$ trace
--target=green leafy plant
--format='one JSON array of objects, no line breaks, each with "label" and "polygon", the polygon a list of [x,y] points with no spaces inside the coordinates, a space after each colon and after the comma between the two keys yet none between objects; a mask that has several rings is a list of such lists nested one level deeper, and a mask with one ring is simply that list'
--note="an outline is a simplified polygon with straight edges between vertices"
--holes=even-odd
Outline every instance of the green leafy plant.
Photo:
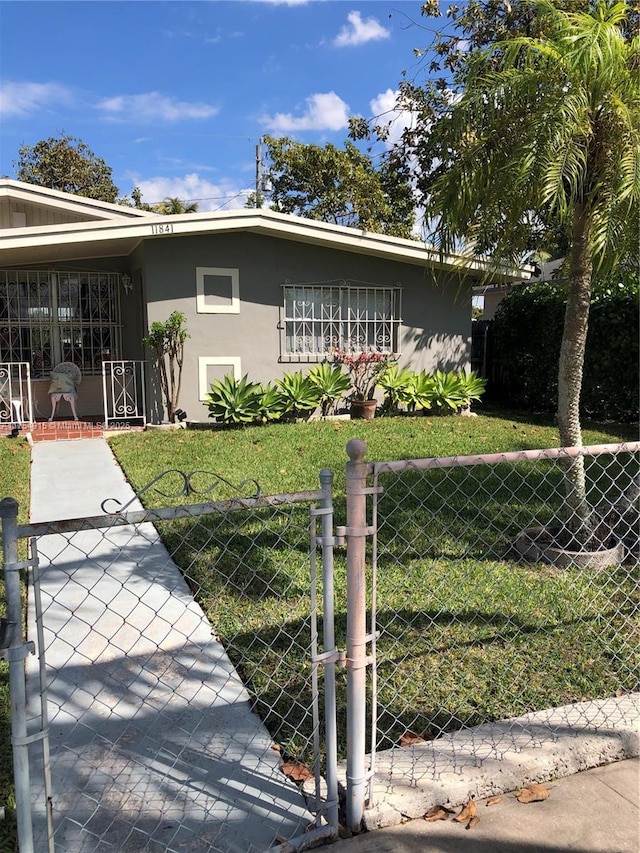
[{"label": "green leafy plant", "polygon": [[378,379],[377,384],[382,390],[384,394],[382,409],[384,413],[393,413],[398,411],[401,404],[411,404],[411,390],[412,384],[415,380],[416,374],[407,367],[400,368],[398,364],[395,363],[388,366]]},{"label": "green leafy plant", "polygon": [[237,425],[254,423],[262,420],[263,404],[263,390],[260,385],[249,381],[247,375],[243,376],[238,382],[232,374],[226,374],[222,380],[217,380],[212,383],[207,398],[207,406],[209,410],[209,416],[226,425]]},{"label": "green leafy plant", "polygon": [[339,365],[333,365],[328,362],[322,362],[311,368],[308,373],[308,378],[318,390],[320,395],[319,400],[323,417],[327,415],[332,405],[341,398],[347,395],[351,387],[350,379],[341,369]]},{"label": "green leafy plant", "polygon": [[436,369],[431,378],[433,383],[433,397],[432,402],[441,414],[457,412],[460,407],[464,405],[464,395],[461,388],[459,378],[457,374],[451,371],[445,372]]},{"label": "green leafy plant", "polygon": [[407,404],[410,411],[431,409],[434,400],[436,396],[436,391],[434,379],[424,371],[412,375],[409,385],[403,393],[404,400]]},{"label": "green leafy plant", "polygon": [[320,391],[308,376],[299,371],[294,373],[288,374],[276,381],[276,387],[281,396],[283,408],[283,417],[298,418],[316,409],[320,402]]},{"label": "green leafy plant", "polygon": [[260,420],[264,423],[281,420],[285,410],[285,404],[282,394],[275,385],[269,383],[266,385],[262,386],[260,400]]},{"label": "green leafy plant", "polygon": [[462,407],[468,407],[472,400],[479,400],[486,389],[486,380],[478,376],[475,371],[463,371],[457,373],[457,377],[460,393],[463,398]]},{"label": "green leafy plant", "polygon": [[165,322],[157,321],[152,324],[147,335],[143,339],[143,344],[153,352],[160,378],[163,396],[169,422],[174,423],[180,392],[185,342],[190,336],[185,326],[186,316],[180,312],[174,311]]}]

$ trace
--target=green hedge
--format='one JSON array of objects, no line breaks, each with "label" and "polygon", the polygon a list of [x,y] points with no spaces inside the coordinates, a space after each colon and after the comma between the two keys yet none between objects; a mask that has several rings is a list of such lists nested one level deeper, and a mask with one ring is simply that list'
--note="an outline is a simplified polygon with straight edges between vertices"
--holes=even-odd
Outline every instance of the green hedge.
[{"label": "green hedge", "polygon": [[[500,304],[493,325],[493,340],[500,366],[498,388],[492,389],[512,404],[529,410],[555,412],[557,405],[557,372],[566,301],[566,288],[563,284],[546,283],[515,288]],[[586,416],[601,419],[631,420],[637,418],[639,405],[639,354],[638,287],[628,285],[623,288],[607,288],[593,293],[586,350],[582,394],[582,413]]]}]

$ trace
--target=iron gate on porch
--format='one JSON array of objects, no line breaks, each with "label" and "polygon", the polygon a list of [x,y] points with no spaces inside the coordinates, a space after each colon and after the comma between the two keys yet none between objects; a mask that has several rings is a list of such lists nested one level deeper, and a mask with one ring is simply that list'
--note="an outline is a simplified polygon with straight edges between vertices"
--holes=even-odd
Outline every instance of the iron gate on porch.
[{"label": "iron gate on porch", "polygon": [[[168,472],[148,486],[184,500],[203,493],[217,500],[146,511],[133,502],[122,507],[104,501],[105,516],[19,526],[16,520],[17,504],[9,498],[1,502],[7,605],[2,646],[10,664],[13,713],[12,724],[20,853],[55,851],[197,850],[262,851],[288,843],[287,850],[302,850],[319,839],[336,837],[338,821],[333,616],[332,473],[323,471],[319,490],[263,497],[256,482],[246,482],[236,489],[213,474]],[[21,636],[20,573],[28,575],[28,637]]]}]

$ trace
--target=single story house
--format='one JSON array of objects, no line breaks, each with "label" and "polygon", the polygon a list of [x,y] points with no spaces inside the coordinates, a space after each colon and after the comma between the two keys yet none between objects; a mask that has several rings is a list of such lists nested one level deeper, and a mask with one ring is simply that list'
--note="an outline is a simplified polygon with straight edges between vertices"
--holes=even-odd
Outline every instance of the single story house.
[{"label": "single story house", "polygon": [[[166,320],[175,309],[183,313],[190,336],[186,345],[180,405],[191,420],[207,421],[206,396],[211,382],[229,372],[263,383],[330,357],[333,348],[374,349],[398,353],[402,364],[416,370],[459,369],[469,365],[472,288],[483,274],[480,266],[460,272],[455,257],[445,257],[421,243],[259,209],[249,209],[164,216],[5,179],[0,180],[0,367],[27,365],[34,420],[47,418],[52,410],[48,394],[51,369],[60,362],[73,362],[83,374],[77,401],[78,415],[125,420],[136,416],[157,422],[163,418],[156,374],[141,341],[153,322]],[[522,270],[500,276],[503,282],[522,277]],[[127,387],[117,385],[117,375],[128,374]]]}]

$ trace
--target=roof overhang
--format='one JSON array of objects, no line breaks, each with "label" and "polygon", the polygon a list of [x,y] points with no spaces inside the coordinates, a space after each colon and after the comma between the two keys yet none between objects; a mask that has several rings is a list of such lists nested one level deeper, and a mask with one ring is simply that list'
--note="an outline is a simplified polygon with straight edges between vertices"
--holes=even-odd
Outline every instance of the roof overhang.
[{"label": "roof overhang", "polygon": [[52,263],[96,257],[127,256],[144,240],[169,240],[181,236],[231,233],[244,231],[387,259],[425,267],[460,271],[463,275],[478,278],[491,271],[492,276],[503,281],[522,279],[531,273],[528,269],[505,269],[493,272],[489,263],[481,260],[472,261],[455,255],[446,256],[418,241],[403,239],[274,212],[269,209],[244,209],[239,210],[129,219],[124,218],[50,226],[7,229],[0,232],[0,267]]},{"label": "roof overhang", "polygon": [[18,204],[59,211],[85,217],[90,220],[104,220],[141,219],[158,218],[160,214],[123,205],[101,201],[11,179],[0,179],[0,200],[6,199],[10,202]]}]

